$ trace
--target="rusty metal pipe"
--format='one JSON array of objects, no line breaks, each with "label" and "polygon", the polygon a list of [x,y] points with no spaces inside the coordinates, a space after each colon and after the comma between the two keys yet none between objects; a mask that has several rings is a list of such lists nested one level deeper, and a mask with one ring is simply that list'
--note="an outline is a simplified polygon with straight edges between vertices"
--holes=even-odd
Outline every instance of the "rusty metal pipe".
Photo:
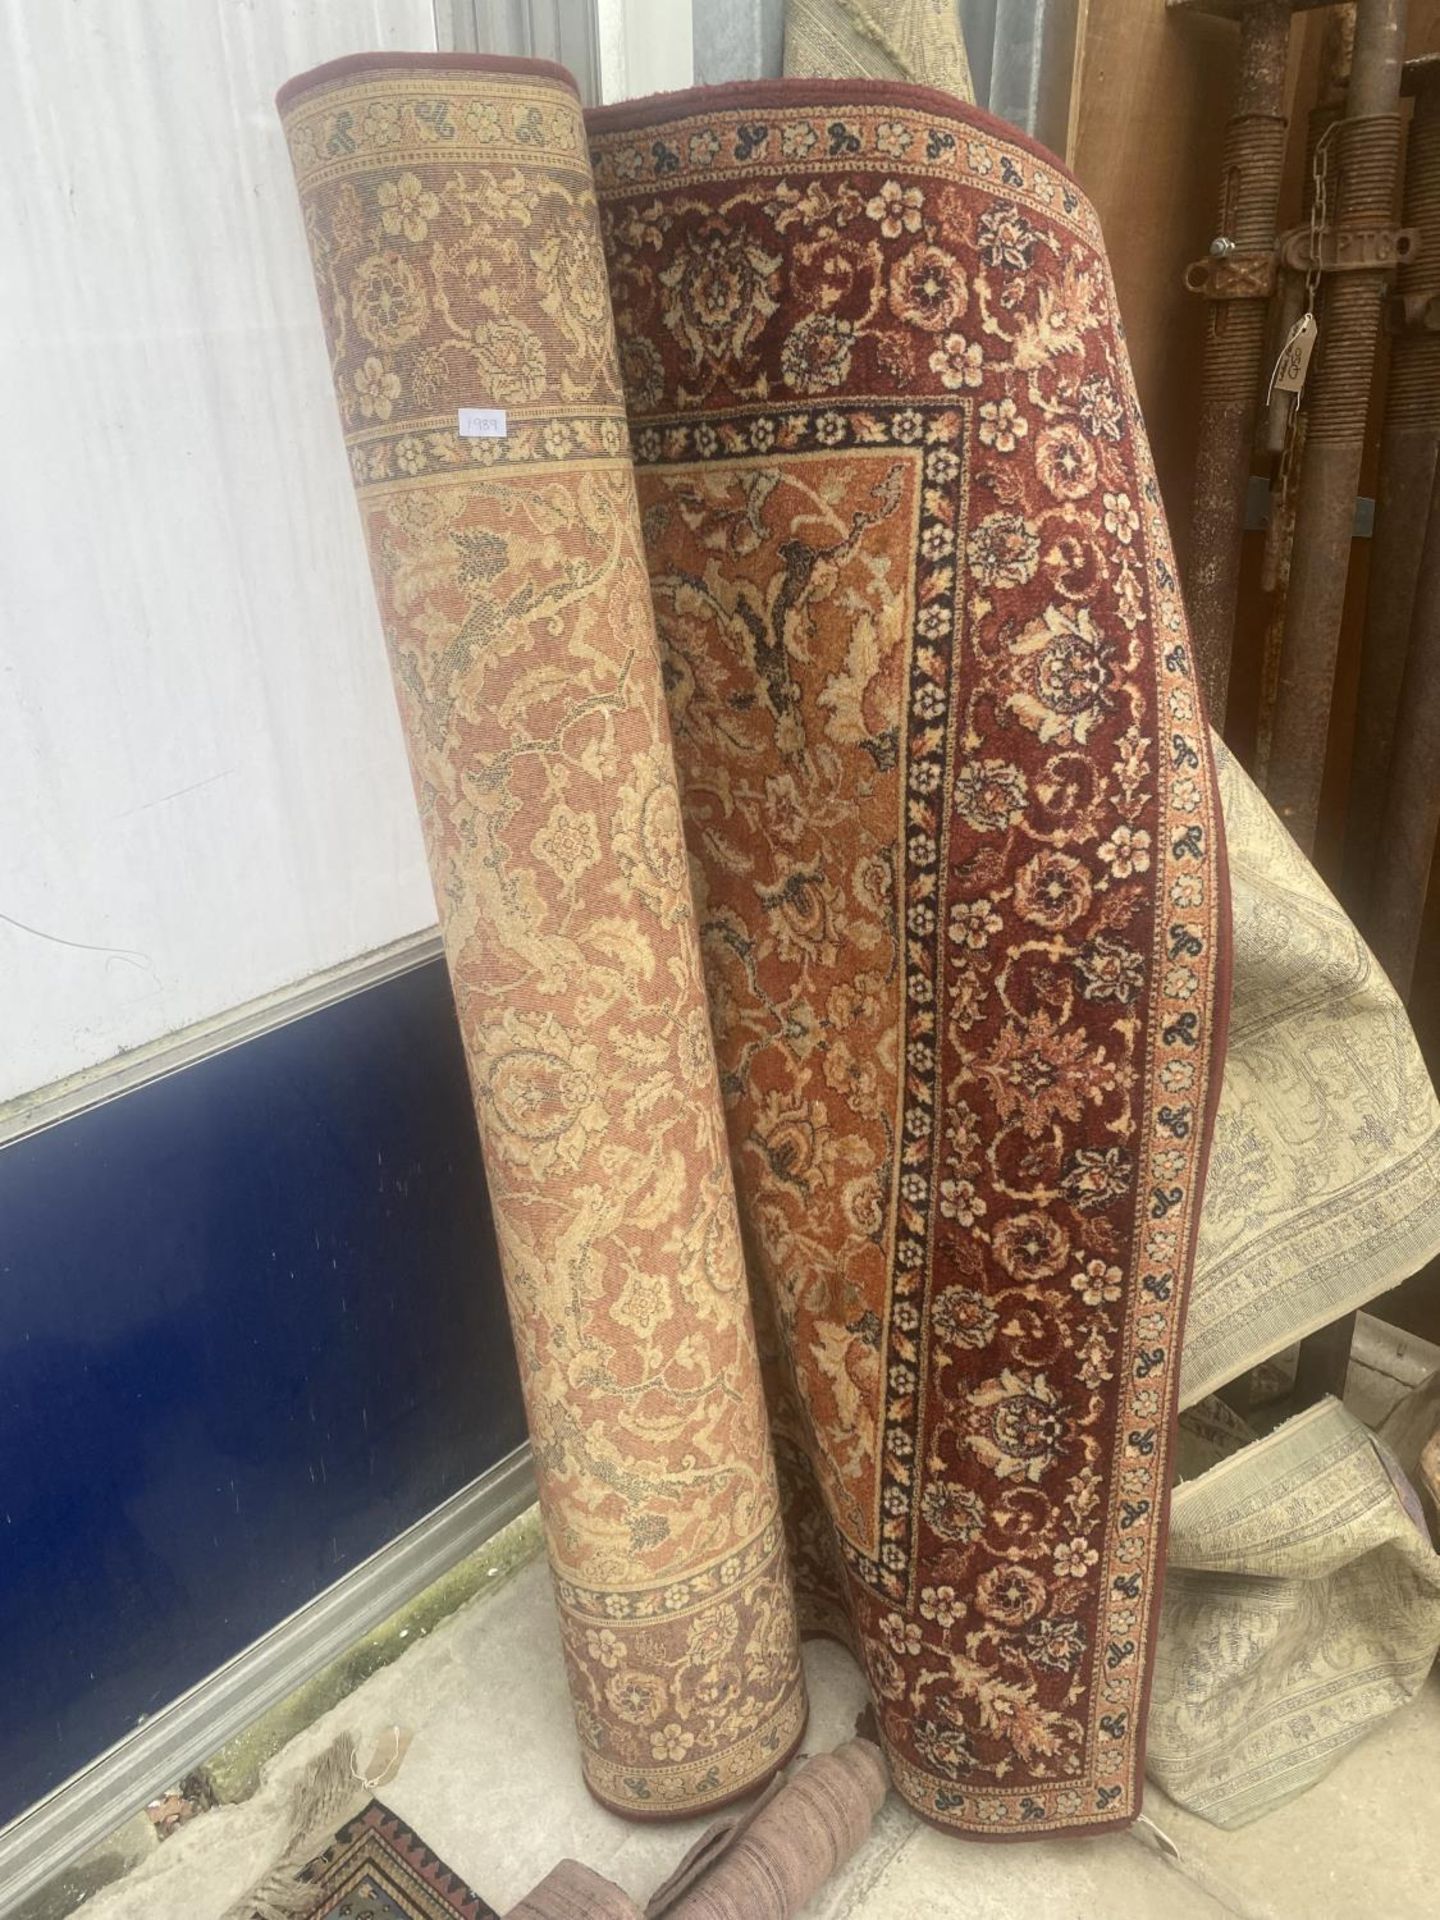
[{"label": "rusty metal pipe", "polygon": [[[1224,137],[1218,218],[1209,271],[1186,282],[1209,296],[1203,365],[1187,601],[1198,669],[1213,724],[1223,726],[1228,694],[1247,486],[1266,333],[1266,319],[1287,128],[1284,110],[1291,18],[1290,0],[1257,0],[1241,16],[1239,59],[1234,102]],[[1247,274],[1232,271],[1241,262],[1256,263]]]},{"label": "rusty metal pipe", "polygon": [[[1388,281],[1388,267],[1357,267],[1327,276],[1324,325],[1310,406],[1282,648],[1267,790],[1272,805],[1306,854],[1313,850],[1325,765],[1334,670],[1341,624],[1370,385]],[[1398,166],[1399,128],[1398,103],[1404,40],[1405,0],[1359,0],[1351,81],[1338,134],[1335,240],[1340,248],[1358,247],[1360,234],[1391,227]]]},{"label": "rusty metal pipe", "polygon": [[1347,817],[1346,892],[1364,928],[1372,925],[1364,907],[1379,863],[1389,862],[1392,848],[1381,832],[1412,614],[1423,615],[1416,598],[1428,519],[1433,525],[1432,491],[1440,448],[1440,55],[1407,63],[1403,83],[1415,102],[1407,143],[1402,221],[1420,234],[1419,252],[1401,265],[1391,309],[1392,345],[1376,493],[1376,516],[1357,704],[1357,720]]},{"label": "rusty metal pipe", "polygon": [[1415,586],[1413,609],[1394,726],[1393,747],[1379,833],[1374,844],[1375,880],[1365,927],[1372,947],[1402,999],[1409,996],[1423,922],[1430,874],[1440,822],[1440,486],[1432,482],[1424,541]]},{"label": "rusty metal pipe", "polygon": [[[1255,741],[1252,771],[1262,788],[1266,785],[1271,745],[1291,559],[1299,474],[1302,470],[1306,415],[1291,393],[1277,390],[1271,396],[1264,428],[1265,451],[1283,456],[1271,483],[1271,512],[1264,538],[1260,581],[1261,591],[1271,597],[1262,638]],[[1318,91],[1307,118],[1301,210],[1302,224],[1310,223],[1315,201],[1315,159],[1322,140],[1343,111],[1353,55],[1355,8],[1352,0],[1330,13],[1323,38]],[[1282,267],[1269,348],[1274,359],[1305,307],[1305,275]],[[1329,205],[1334,205],[1334,158],[1329,146],[1322,155]]]}]

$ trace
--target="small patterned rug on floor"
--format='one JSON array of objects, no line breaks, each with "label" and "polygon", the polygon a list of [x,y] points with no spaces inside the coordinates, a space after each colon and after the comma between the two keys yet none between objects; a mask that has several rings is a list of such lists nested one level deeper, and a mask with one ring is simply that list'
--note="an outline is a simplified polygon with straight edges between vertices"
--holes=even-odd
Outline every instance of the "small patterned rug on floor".
[{"label": "small patterned rug on floor", "polygon": [[499,1920],[494,1909],[444,1864],[405,1823],[376,1799],[338,1831],[334,1841],[305,1868],[302,1878],[315,1887],[316,1899],[306,1911],[305,1920],[457,1920]]}]

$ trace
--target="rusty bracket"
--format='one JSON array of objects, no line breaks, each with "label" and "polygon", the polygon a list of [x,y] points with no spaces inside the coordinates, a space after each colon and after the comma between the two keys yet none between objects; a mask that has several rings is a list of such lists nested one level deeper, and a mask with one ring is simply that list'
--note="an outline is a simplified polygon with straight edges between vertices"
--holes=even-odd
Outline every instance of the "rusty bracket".
[{"label": "rusty bracket", "polygon": [[1388,303],[1386,317],[1388,331],[1392,334],[1419,334],[1440,332],[1440,293],[1428,294],[1423,293],[1401,294],[1392,294]]},{"label": "rusty bracket", "polygon": [[1244,252],[1237,250],[1211,254],[1190,264],[1182,277],[1187,290],[1213,300],[1266,299],[1274,289],[1277,275],[1277,265],[1274,250]]},{"label": "rusty bracket", "polygon": [[[1335,226],[1320,232],[1317,261],[1311,227],[1304,223],[1280,235],[1273,250],[1241,252],[1227,242],[1213,242],[1210,254],[1186,267],[1182,281],[1189,291],[1211,300],[1266,299],[1274,289],[1280,267],[1301,274],[1388,270],[1414,260],[1423,248],[1418,227]],[[1409,296],[1390,308],[1391,331],[1440,331],[1440,311],[1430,311],[1440,297]]]},{"label": "rusty bracket", "polygon": [[1339,225],[1325,229],[1319,235],[1318,260],[1309,225],[1300,225],[1281,235],[1276,246],[1281,264],[1292,271],[1307,273],[1315,269],[1323,273],[1385,270],[1415,259],[1422,243],[1418,227]]}]

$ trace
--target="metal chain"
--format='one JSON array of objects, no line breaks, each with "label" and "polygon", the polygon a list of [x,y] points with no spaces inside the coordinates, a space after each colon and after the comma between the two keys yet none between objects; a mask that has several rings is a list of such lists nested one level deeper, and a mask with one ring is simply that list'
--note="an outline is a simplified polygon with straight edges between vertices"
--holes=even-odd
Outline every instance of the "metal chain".
[{"label": "metal chain", "polygon": [[1327,150],[1332,137],[1338,133],[1343,122],[1337,119],[1326,128],[1316,143],[1312,157],[1312,191],[1309,221],[1309,259],[1305,279],[1306,311],[1313,314],[1322,277],[1321,268],[1322,237],[1328,225],[1328,185]]},{"label": "metal chain", "polygon": [[[1265,590],[1274,592],[1288,575],[1294,511],[1294,492],[1298,484],[1303,430],[1300,416],[1302,399],[1318,328],[1314,312],[1322,279],[1321,252],[1329,215],[1327,148],[1343,122],[1333,121],[1317,140],[1311,160],[1312,192],[1308,223],[1308,258],[1304,279],[1305,309],[1291,330],[1272,373],[1267,401],[1278,383],[1289,394],[1290,403],[1280,456],[1270,492],[1272,524],[1266,545]],[[1262,767],[1268,762],[1269,732],[1263,717],[1273,715],[1274,685],[1262,688],[1262,723],[1256,761]],[[1267,680],[1278,671],[1278,658],[1267,658]],[[1289,370],[1283,372],[1292,353],[1296,356]]]},{"label": "metal chain", "polygon": [[[1288,332],[1272,371],[1265,398],[1268,406],[1277,387],[1290,395],[1289,425],[1292,429],[1308,373],[1318,331],[1315,309],[1322,278],[1322,247],[1329,216],[1328,198],[1327,147],[1342,123],[1336,121],[1326,128],[1316,143],[1311,162],[1312,186],[1304,283],[1304,310]],[[1282,476],[1290,449],[1288,438],[1282,458]]]}]

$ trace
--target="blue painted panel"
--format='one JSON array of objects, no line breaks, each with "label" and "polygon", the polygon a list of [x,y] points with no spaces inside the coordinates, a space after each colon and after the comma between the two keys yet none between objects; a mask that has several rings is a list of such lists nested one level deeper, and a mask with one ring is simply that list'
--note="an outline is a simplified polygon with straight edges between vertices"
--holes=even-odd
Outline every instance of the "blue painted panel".
[{"label": "blue painted panel", "polygon": [[0,1150],[0,1825],[504,1455],[524,1437],[518,1389],[454,1008],[443,966],[436,961]]}]

